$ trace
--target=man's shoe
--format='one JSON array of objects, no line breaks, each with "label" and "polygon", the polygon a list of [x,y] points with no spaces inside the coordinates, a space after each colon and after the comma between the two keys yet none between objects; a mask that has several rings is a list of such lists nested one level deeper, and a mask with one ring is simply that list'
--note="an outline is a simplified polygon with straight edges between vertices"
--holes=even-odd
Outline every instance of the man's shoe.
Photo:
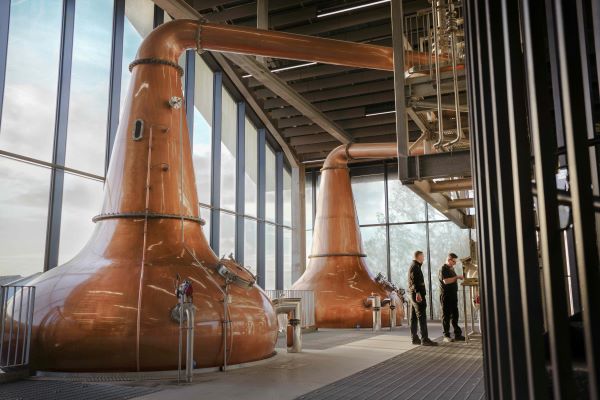
[{"label": "man's shoe", "polygon": [[421,345],[426,346],[438,346],[438,343],[432,341],[428,338],[426,338],[421,340]]},{"label": "man's shoe", "polygon": [[453,341],[455,340],[450,337],[445,336],[443,339],[444,342],[455,342]]},{"label": "man's shoe", "polygon": [[421,344],[421,340],[417,337],[416,338],[412,338],[412,344],[415,345],[419,345]]},{"label": "man's shoe", "polygon": [[465,341],[465,337],[461,335],[457,336],[455,336],[454,341]]}]

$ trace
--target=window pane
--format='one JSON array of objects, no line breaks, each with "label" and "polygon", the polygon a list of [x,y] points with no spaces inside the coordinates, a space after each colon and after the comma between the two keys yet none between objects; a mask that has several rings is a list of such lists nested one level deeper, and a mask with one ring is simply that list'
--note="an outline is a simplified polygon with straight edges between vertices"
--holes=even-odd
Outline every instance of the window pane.
[{"label": "window pane", "polygon": [[257,160],[258,152],[258,131],[246,116],[245,123],[245,214],[253,216],[257,216],[257,188],[258,166]]},{"label": "window pane", "polygon": [[129,71],[129,64],[135,60],[135,56],[143,38],[147,36],[153,29],[154,11],[154,4],[152,0],[126,0],[125,5],[125,16],[123,46],[123,58],[121,87],[120,110],[122,111],[126,102],[126,97],[129,87],[131,75]]},{"label": "window pane", "polygon": [[312,253],[312,247],[313,231],[311,230],[307,230],[306,233],[306,264],[307,266],[310,260],[309,257]]},{"label": "window pane", "polygon": [[305,219],[306,229],[308,230],[312,229],[313,225],[313,202],[312,179],[312,174],[306,174],[305,183],[305,214],[306,218]]},{"label": "window pane", "polygon": [[276,229],[274,225],[269,224],[265,224],[265,290],[274,290],[276,286]]},{"label": "window pane", "polygon": [[202,230],[207,241],[210,241],[210,236],[211,218],[211,214],[210,209],[204,207],[200,207],[200,216],[205,222],[206,223],[202,226]]},{"label": "window pane", "polygon": [[72,68],[66,153],[66,166],[103,176],[105,167],[105,157],[110,70],[113,0],[78,0],[76,4],[73,46],[73,64]]},{"label": "window pane", "polygon": [[376,226],[374,227],[365,227],[361,228],[361,233],[364,249],[367,256],[366,261],[370,271],[375,276],[380,273],[387,277],[387,248],[386,231],[385,226]]},{"label": "window pane", "polygon": [[287,226],[292,226],[292,215],[291,194],[292,190],[291,189],[291,173],[284,168],[283,173],[283,224]]},{"label": "window pane", "polygon": [[196,55],[195,66],[195,88],[194,103],[195,101],[193,124],[193,158],[199,203],[211,205],[211,168],[212,153],[211,149],[212,143],[212,124],[213,102],[213,73],[200,56]]},{"label": "window pane", "polygon": [[284,285],[283,289],[290,289],[293,283],[292,278],[292,229],[283,228],[283,250],[284,254],[283,259],[283,269]]},{"label": "window pane", "polygon": [[266,158],[265,162],[266,174],[266,220],[274,222],[276,221],[276,158],[275,154],[267,144],[266,151]]},{"label": "window pane", "polygon": [[[427,224],[417,224],[395,225],[390,226],[390,254],[391,276],[391,281],[401,288],[408,289],[408,271],[413,259],[414,252],[418,250],[422,251],[427,255],[427,235],[426,228]],[[427,261],[425,261],[422,269],[427,283],[428,276],[427,273]]]},{"label": "window pane", "polygon": [[18,275],[27,276],[43,270],[44,260],[49,194],[50,178],[50,170],[48,169],[0,157],[0,205],[0,268],[0,275]]},{"label": "window pane", "polygon": [[257,222],[254,220],[246,218],[244,224],[244,265],[255,274],[257,273]]},{"label": "window pane", "polygon": [[10,22],[7,55],[6,75],[2,119],[0,126],[0,148],[7,151],[51,162],[52,157],[55,119],[61,26],[62,0],[25,0],[11,2],[10,11]]},{"label": "window pane", "polygon": [[428,220],[431,221],[439,221],[441,220],[444,221],[449,219],[436,209],[430,205],[428,203]]},{"label": "window pane", "polygon": [[[462,229],[452,222],[429,223],[430,247],[430,255],[432,270],[433,303],[434,319],[441,318],[439,296],[439,283],[437,276],[440,268],[446,261],[447,254],[450,252],[456,253],[460,259],[470,255],[469,236],[469,229]],[[459,261],[456,267],[457,274],[463,274],[462,267]],[[459,299],[462,299],[462,291],[459,286]],[[462,312],[460,313],[462,319]]]},{"label": "window pane", "polygon": [[95,225],[91,218],[100,213],[102,207],[103,193],[103,183],[98,181],[71,174],[65,173],[64,179],[63,198],[63,203],[61,219],[61,226],[59,248],[59,264],[63,264],[73,258],[85,245],[90,238],[94,229]]},{"label": "window pane", "polygon": [[417,222],[426,220],[426,202],[411,190],[399,181],[397,175],[397,166],[389,166],[388,185],[389,221],[393,223],[400,222]]},{"label": "window pane", "polygon": [[219,244],[219,248],[220,256],[223,256],[227,257],[231,254],[235,255],[235,216],[227,213],[221,212],[220,215],[220,225]]},{"label": "window pane", "polygon": [[235,211],[236,191],[236,155],[237,133],[237,104],[223,86],[222,91],[222,121],[221,144],[221,188],[220,207],[227,210]]},{"label": "window pane", "polygon": [[360,225],[370,224],[385,223],[385,206],[384,187],[383,174],[376,175],[356,176],[352,178],[352,188]]}]

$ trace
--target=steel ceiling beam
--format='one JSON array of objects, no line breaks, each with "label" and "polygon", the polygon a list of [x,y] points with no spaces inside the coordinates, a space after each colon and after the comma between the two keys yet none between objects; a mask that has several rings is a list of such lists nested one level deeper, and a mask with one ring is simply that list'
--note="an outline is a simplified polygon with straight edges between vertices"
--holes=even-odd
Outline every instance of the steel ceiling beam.
[{"label": "steel ceiling beam", "polygon": [[448,199],[443,195],[439,193],[433,193],[430,189],[430,182],[426,180],[416,181],[410,184],[406,185],[407,187],[441,213],[460,227],[465,229],[468,228],[473,228],[474,222],[472,217],[466,215],[457,209],[450,208]]},{"label": "steel ceiling beam", "polygon": [[274,74],[266,67],[251,57],[236,54],[228,53],[225,56],[259,80],[268,88],[283,99],[289,104],[308,118],[313,121],[336,139],[342,143],[348,143],[352,142],[352,138],[337,124],[329,118],[315,106],[287,85],[284,81]]}]

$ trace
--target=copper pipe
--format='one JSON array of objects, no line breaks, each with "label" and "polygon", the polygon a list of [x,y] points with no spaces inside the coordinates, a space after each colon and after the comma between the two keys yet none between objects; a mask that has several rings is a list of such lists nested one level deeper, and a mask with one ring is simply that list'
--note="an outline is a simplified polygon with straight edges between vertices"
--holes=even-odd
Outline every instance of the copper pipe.
[{"label": "copper pipe", "polygon": [[465,190],[471,190],[473,186],[472,179],[467,178],[465,179],[451,179],[440,181],[430,183],[430,191],[435,193],[452,191]]},{"label": "copper pipe", "polygon": [[[373,323],[372,312],[365,304],[366,299],[373,294],[386,298],[390,297],[390,290],[376,281],[367,264],[368,260],[364,253],[347,164],[351,159],[377,159],[397,157],[396,142],[390,143],[362,143],[339,146],[329,154],[323,165],[313,238],[313,245],[309,263],[304,274],[292,287],[297,290],[313,290],[315,297],[315,309],[316,323],[318,327],[338,328],[371,327]],[[403,308],[396,307],[397,320],[402,320]],[[389,313],[383,313],[384,326],[389,326]]]},{"label": "copper pipe", "polygon": [[[336,40],[247,27],[208,23],[192,20],[176,20],[160,26],[147,37],[138,53],[138,58],[154,58],[160,53],[161,57],[176,63],[175,55],[180,53],[182,49],[193,48],[200,50],[235,53],[248,55],[322,63],[354,67],[393,71],[393,51],[390,47]],[[405,66],[429,63],[427,52],[413,52],[405,53]],[[162,38],[169,38],[165,42]],[[178,43],[173,45],[165,43]]]}]

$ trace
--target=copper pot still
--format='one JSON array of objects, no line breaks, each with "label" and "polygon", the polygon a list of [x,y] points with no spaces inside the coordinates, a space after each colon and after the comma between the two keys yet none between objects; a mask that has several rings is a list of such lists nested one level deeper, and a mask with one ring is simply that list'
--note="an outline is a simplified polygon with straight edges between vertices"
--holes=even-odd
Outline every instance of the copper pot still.
[{"label": "copper pot still", "polygon": [[[360,143],[339,146],[328,155],[321,170],[321,181],[314,228],[312,249],[309,263],[304,273],[292,288],[296,290],[313,290],[315,298],[315,317],[317,328],[340,328],[373,327],[372,309],[366,298],[372,295],[378,295],[383,299],[394,297],[395,293],[385,282],[377,280],[369,269],[366,256],[363,249],[358,220],[352,191],[348,165],[350,159],[375,159],[392,158],[397,156],[397,147],[395,143]],[[382,308],[382,327],[390,327],[390,306]],[[400,303],[395,310],[397,322],[403,319],[403,308]]]},{"label": "copper pot still", "polygon": [[[104,190],[104,201],[101,213],[95,217],[96,227],[88,243],[72,260],[45,273],[30,284],[37,286],[33,321],[31,367],[38,370],[79,372],[86,371],[145,371],[178,369],[179,324],[173,317],[177,299],[175,293],[177,279],[190,280],[194,288],[193,303],[196,308],[194,361],[196,368],[223,366],[225,353],[228,365],[263,359],[273,355],[277,336],[277,321],[272,303],[261,288],[252,284],[254,278],[248,270],[231,260],[220,260],[211,249],[202,230],[188,129],[184,110],[180,68],[177,62],[184,49],[196,47],[196,30],[176,22],[155,29],[143,42],[131,67],[132,75],[127,98],[114,146]],[[223,271],[235,281],[226,285]],[[226,290],[230,301],[224,303]]]}]

